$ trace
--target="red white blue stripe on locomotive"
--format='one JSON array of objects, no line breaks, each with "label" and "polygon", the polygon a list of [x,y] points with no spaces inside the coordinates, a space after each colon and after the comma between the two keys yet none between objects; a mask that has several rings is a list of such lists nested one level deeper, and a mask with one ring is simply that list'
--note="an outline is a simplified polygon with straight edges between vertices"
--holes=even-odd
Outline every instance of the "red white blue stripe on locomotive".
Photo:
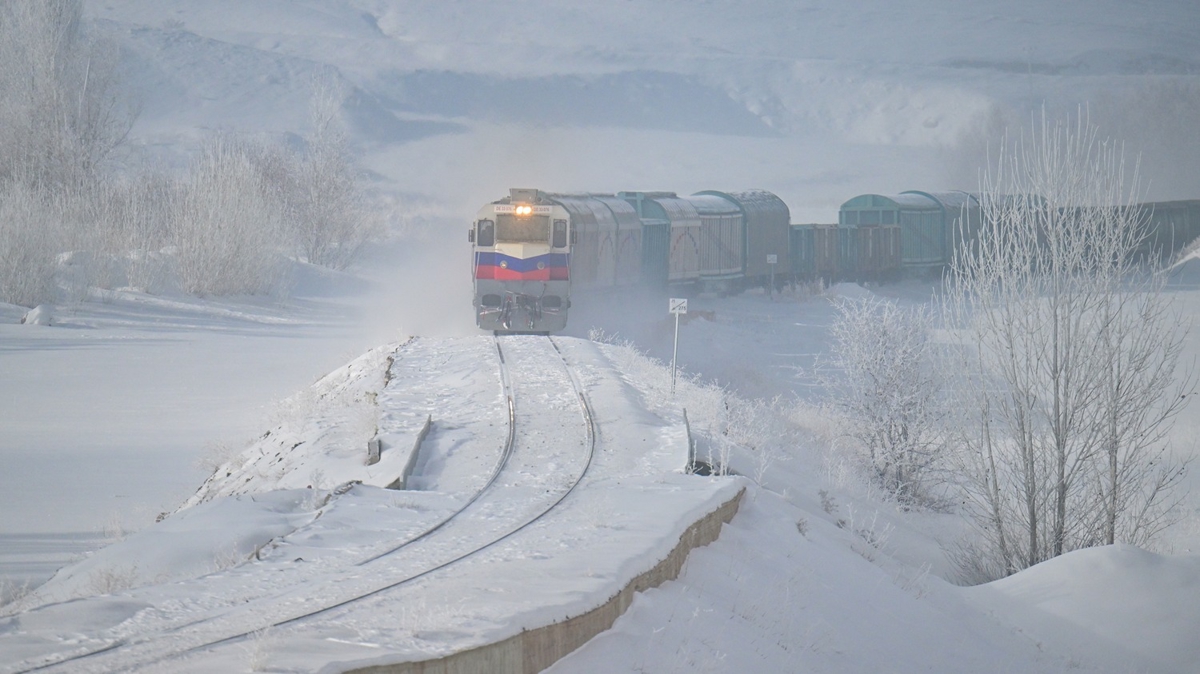
[{"label": "red white blue stripe on locomotive", "polygon": [[568,254],[556,253],[540,255],[529,258],[519,258],[495,252],[476,252],[475,274],[477,279],[549,281],[569,279]]}]

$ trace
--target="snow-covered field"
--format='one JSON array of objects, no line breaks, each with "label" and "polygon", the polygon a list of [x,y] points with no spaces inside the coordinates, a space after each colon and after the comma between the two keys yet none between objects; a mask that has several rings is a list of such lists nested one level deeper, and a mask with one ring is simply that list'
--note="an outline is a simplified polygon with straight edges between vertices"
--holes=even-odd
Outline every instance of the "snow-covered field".
[{"label": "snow-covered field", "polygon": [[[227,129],[276,137],[305,130],[314,76],[339,80],[358,155],[376,190],[396,200],[395,239],[348,276],[301,270],[290,297],[218,300],[114,291],[55,308],[51,325],[20,325],[25,308],[0,305],[0,577],[8,594],[90,551],[24,605],[123,590],[104,601],[0,619],[0,669],[35,655],[163,629],[196,605],[236,601],[238,593],[209,595],[200,576],[223,577],[247,597],[271,562],[238,565],[260,545],[318,521],[326,528],[289,543],[321,563],[376,543],[367,509],[413,525],[449,507],[478,471],[471,461],[422,466],[429,479],[411,501],[365,486],[320,503],[345,477],[335,449],[359,445],[372,420],[355,394],[322,399],[319,379],[372,351],[416,336],[433,351],[404,377],[412,384],[459,376],[465,396],[432,403],[463,418],[433,438],[448,454],[478,438],[465,400],[489,400],[498,384],[481,373],[470,309],[465,223],[478,206],[519,185],[562,191],[770,189],[790,204],[794,222],[834,221],[838,204],[860,193],[974,187],[985,143],[1044,104],[1054,112],[1088,104],[1093,120],[1141,153],[1148,199],[1200,198],[1200,41],[1200,7],[1188,2],[752,2],[498,3],[371,0],[87,0],[87,15],[120,38],[144,105],[120,164],[180,166],[206,132]],[[748,488],[741,511],[716,543],[694,552],[679,580],[643,594],[615,627],[551,669],[556,672],[791,671],[1012,671],[1195,672],[1200,661],[1200,500],[1194,497],[1157,554],[1123,546],[1078,551],[985,587],[956,588],[944,550],[963,529],[953,515],[904,512],[875,497],[829,459],[826,421],[813,412],[797,419],[785,455],[732,449],[732,463],[745,478],[709,481],[660,471],[662,481],[695,480],[713,489]],[[682,327],[680,359],[685,370],[751,400],[820,398],[813,372],[834,313],[827,297],[798,294],[696,300],[692,309],[714,312]],[[192,667],[297,672],[324,660],[392,654],[403,644],[465,643],[495,627],[489,603],[419,593],[339,625],[337,633],[261,632]],[[329,451],[259,475],[259,489],[284,488],[258,503],[230,498],[153,523],[194,494],[212,470],[280,426]],[[623,395],[665,421],[687,404],[693,424],[717,446],[722,422],[716,393],[689,383],[674,400],[664,393],[665,372],[622,348],[602,348],[631,386]],[[590,299],[576,306],[569,334],[583,339],[593,327],[626,339],[657,358],[669,359],[670,326],[658,301]],[[648,510],[632,498],[582,508],[585,533],[636,529]],[[878,293],[905,302],[924,302],[933,288],[910,282],[876,288],[836,287],[834,294]],[[1180,454],[1196,450],[1200,415],[1189,407],[1172,437]],[[579,577],[606,583],[618,555],[599,556]],[[1200,288],[1185,284],[1174,293],[1190,316],[1200,315]],[[532,544],[505,552],[536,560],[558,554]],[[404,633],[403,622],[432,625],[424,634]],[[1188,355],[1200,356],[1200,335],[1192,333]]]}]

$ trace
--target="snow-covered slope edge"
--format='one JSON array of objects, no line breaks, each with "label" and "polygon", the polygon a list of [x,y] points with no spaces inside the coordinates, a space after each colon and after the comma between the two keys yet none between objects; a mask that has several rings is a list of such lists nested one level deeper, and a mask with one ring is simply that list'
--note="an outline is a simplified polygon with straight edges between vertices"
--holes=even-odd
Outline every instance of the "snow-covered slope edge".
[{"label": "snow-covered slope edge", "polygon": [[632,603],[636,595],[676,579],[693,550],[711,543],[719,537],[725,525],[735,516],[745,492],[745,488],[722,491],[727,499],[708,513],[689,513],[681,524],[694,519],[679,535],[676,543],[668,552],[656,551],[652,556],[661,559],[653,567],[629,579],[624,586],[600,605],[581,613],[574,609],[565,609],[565,616],[540,626],[529,626],[505,639],[431,659],[411,661],[395,661],[394,656],[384,656],[357,663],[337,662],[322,671],[361,674],[420,674],[430,671],[472,671],[523,672],[542,671],[610,628]]},{"label": "snow-covered slope edge", "polygon": [[1013,576],[963,591],[969,602],[993,614],[1006,616],[1003,621],[1039,640],[1074,641],[1086,644],[1086,637],[1096,637],[1130,654],[1125,662],[1109,661],[1127,671],[1194,672],[1200,660],[1200,642],[1197,638],[1197,609],[1200,605],[1200,555],[1163,556],[1124,544],[1073,551],[1042,563]]},{"label": "snow-covered slope edge", "polygon": [[220,465],[182,508],[187,508],[219,497],[284,489],[325,488],[355,480],[370,484],[388,478],[366,466],[367,443],[375,434],[380,419],[376,398],[384,387],[390,365],[399,346],[391,345],[374,349],[329,374],[284,403],[280,422],[241,452]]}]

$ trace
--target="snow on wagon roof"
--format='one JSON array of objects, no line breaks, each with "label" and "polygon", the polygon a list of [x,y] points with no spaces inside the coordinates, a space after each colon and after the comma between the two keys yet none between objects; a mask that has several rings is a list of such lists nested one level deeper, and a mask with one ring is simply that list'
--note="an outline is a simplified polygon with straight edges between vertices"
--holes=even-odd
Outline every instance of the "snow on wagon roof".
[{"label": "snow on wagon roof", "polygon": [[758,225],[778,225],[787,226],[790,222],[790,210],[782,199],[770,191],[759,189],[752,189],[738,192],[723,192],[708,190],[696,194],[718,196],[735,203],[748,219]]},{"label": "snow on wagon roof", "polygon": [[969,193],[961,191],[931,192],[913,190],[907,191],[901,194],[913,194],[922,195],[938,202],[943,208],[957,210],[967,207],[978,207],[979,203],[978,199],[973,195]]},{"label": "snow on wagon roof", "polygon": [[939,208],[938,202],[923,193],[907,192],[902,194],[892,195],[864,194],[852,198],[841,205],[840,210],[875,209],[917,210],[935,210]]}]

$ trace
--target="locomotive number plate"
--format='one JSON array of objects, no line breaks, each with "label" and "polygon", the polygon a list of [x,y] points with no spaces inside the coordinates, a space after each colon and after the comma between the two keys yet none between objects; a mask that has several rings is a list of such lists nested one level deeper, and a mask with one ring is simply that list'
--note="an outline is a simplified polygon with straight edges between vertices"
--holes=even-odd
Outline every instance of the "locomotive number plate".
[{"label": "locomotive number plate", "polygon": [[[511,204],[494,204],[494,212],[498,214],[511,214],[515,212],[515,206]],[[548,215],[552,213],[552,206],[546,205],[532,205],[532,214],[539,215]]]}]

